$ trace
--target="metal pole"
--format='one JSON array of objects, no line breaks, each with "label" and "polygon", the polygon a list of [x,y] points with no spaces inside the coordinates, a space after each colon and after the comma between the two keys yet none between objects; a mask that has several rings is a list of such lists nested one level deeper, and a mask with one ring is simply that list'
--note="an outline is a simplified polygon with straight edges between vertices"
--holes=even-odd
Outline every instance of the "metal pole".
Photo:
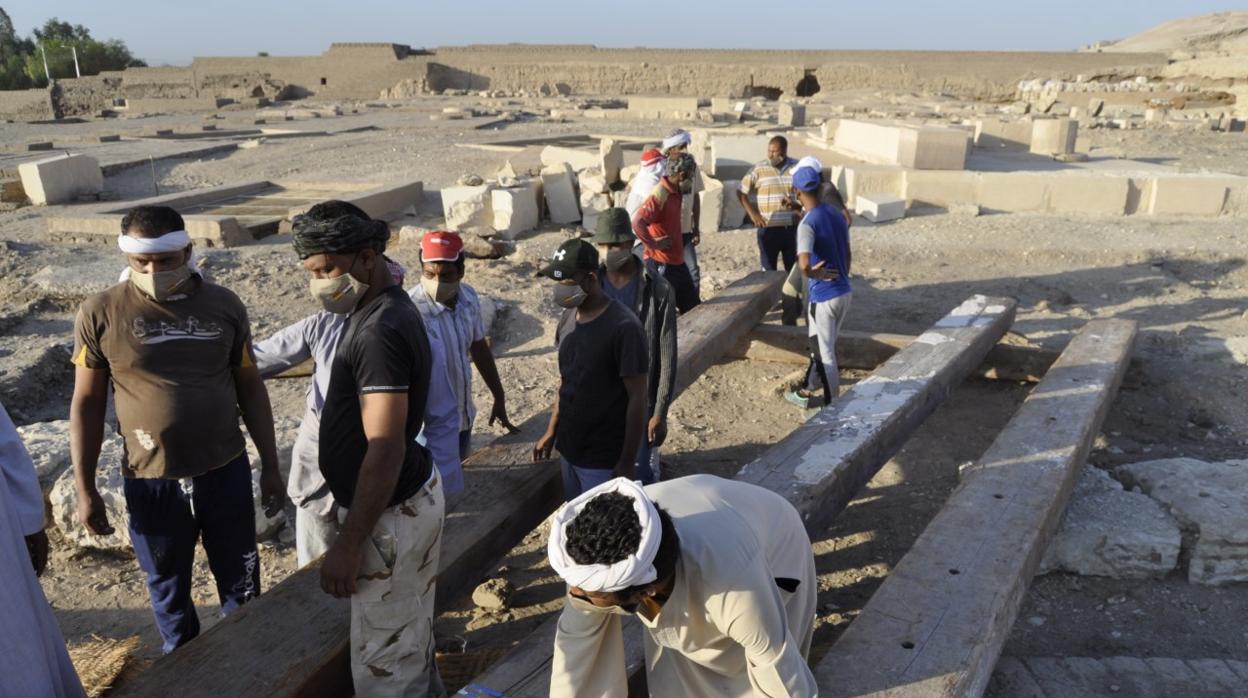
[{"label": "metal pole", "polygon": [[78,57],[76,51],[76,46],[71,46],[75,69],[76,77],[81,78],[81,75],[79,66]]},{"label": "metal pole", "polygon": [[40,48],[42,55],[43,66],[45,70],[45,76],[49,83],[52,81],[48,67],[47,59],[46,54],[46,47],[40,43]]}]

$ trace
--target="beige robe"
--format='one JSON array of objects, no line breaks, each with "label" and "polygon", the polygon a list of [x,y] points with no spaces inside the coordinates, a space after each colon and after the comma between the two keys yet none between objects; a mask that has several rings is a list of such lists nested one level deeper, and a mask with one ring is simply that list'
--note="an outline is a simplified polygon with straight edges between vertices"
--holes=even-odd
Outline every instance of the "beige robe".
[{"label": "beige robe", "polygon": [[[647,494],[670,515],[681,542],[673,592],[653,622],[637,615],[643,626],[649,692],[654,698],[816,697],[816,684],[806,661],[814,625],[817,590],[813,551],[799,514],[785,499],[767,489],[707,475],[696,475],[646,486]],[[625,698],[627,693],[620,611],[603,610],[568,596],[559,622],[553,657],[551,698]],[[778,587],[777,578],[799,581],[793,594]]]}]

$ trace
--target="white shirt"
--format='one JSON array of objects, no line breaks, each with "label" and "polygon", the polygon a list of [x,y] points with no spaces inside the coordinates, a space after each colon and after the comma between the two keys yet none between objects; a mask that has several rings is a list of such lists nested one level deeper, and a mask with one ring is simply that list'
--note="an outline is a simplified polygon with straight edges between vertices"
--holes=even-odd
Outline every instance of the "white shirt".
[{"label": "white shirt", "polygon": [[471,286],[461,281],[457,300],[453,308],[439,303],[428,296],[419,284],[408,292],[421,314],[431,338],[436,337],[445,347],[447,368],[458,403],[461,431],[471,430],[475,416],[475,408],[472,395],[472,370],[469,349],[472,343],[486,339],[486,332],[481,314],[479,297]]}]

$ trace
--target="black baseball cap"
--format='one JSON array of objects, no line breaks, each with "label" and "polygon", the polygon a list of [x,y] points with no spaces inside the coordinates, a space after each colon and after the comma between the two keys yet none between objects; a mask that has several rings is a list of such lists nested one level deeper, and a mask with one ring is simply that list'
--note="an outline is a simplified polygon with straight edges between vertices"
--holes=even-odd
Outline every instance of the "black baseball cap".
[{"label": "black baseball cap", "polygon": [[562,243],[555,252],[549,262],[539,270],[538,275],[557,280],[561,280],[573,277],[576,272],[596,272],[599,267],[599,255],[594,245],[580,238],[574,238]]}]

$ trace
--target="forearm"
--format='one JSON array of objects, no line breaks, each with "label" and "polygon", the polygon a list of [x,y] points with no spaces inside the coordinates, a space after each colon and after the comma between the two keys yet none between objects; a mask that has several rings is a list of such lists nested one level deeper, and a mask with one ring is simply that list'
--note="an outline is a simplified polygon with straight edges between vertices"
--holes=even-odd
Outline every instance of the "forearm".
[{"label": "forearm", "polygon": [[340,537],[343,542],[354,549],[358,549],[368,539],[382,513],[389,505],[399,478],[404,452],[401,443],[388,441],[370,441],[365,456],[358,473],[356,487]]},{"label": "forearm", "polygon": [[635,464],[637,451],[646,426],[646,399],[644,390],[637,392],[630,392],[626,415],[624,441],[619,460],[617,464],[617,469],[631,474],[633,468]]},{"label": "forearm", "polygon": [[505,392],[498,372],[496,363],[491,350],[485,340],[470,344],[470,352],[473,362],[487,387],[496,401],[501,401],[505,399]]},{"label": "forearm", "polygon": [[659,355],[660,367],[659,382],[656,396],[655,415],[666,419],[671,403],[675,400],[676,388],[677,358],[678,352],[677,323],[674,306],[668,305],[666,316],[660,332],[660,342]]},{"label": "forearm", "polygon": [[76,397],[71,401],[70,416],[70,435],[71,459],[74,468],[76,488],[80,491],[88,491],[96,487],[96,475],[98,460],[102,446],[106,407],[106,402],[102,399],[85,399]]},{"label": "forearm", "polygon": [[756,217],[760,215],[759,211],[751,201],[748,195],[744,192],[738,191],[737,194],[739,200],[743,207],[751,218]]},{"label": "forearm", "polygon": [[260,456],[262,468],[278,468],[278,457],[271,405],[268,395],[261,382],[254,380],[254,384],[238,385],[238,398],[243,420]]},{"label": "forearm", "polygon": [[635,236],[642,241],[645,245],[653,247],[657,239],[650,234],[649,227],[652,222],[647,212],[646,206],[643,206],[632,219],[632,226]]},{"label": "forearm", "polygon": [[[559,400],[557,396],[556,398],[552,407],[547,430],[547,434],[555,434],[557,430],[559,418]],[[561,386],[560,384],[555,391],[557,395]]]},{"label": "forearm", "polygon": [[803,275],[809,276],[812,269],[810,262],[810,253],[798,253],[798,267]]}]

